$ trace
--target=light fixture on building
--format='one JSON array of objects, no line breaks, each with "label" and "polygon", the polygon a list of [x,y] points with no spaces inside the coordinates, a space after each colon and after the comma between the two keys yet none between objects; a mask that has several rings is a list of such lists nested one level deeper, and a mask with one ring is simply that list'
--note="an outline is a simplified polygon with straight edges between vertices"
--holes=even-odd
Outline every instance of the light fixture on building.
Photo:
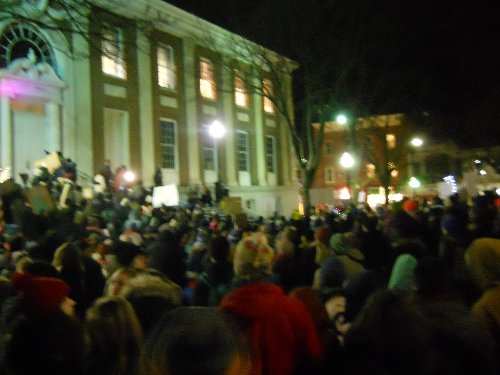
[{"label": "light fixture on building", "polygon": [[408,183],[411,188],[415,189],[420,187],[421,185],[420,181],[415,177],[411,177]]},{"label": "light fixture on building", "polygon": [[340,162],[341,166],[347,169],[349,169],[353,167],[355,162],[354,158],[352,156],[349,152],[344,152],[341,157],[340,160]]},{"label": "light fixture on building", "polygon": [[210,136],[216,139],[222,138],[225,134],[226,133],[226,129],[224,125],[219,121],[215,119],[210,125],[208,129],[209,131]]}]

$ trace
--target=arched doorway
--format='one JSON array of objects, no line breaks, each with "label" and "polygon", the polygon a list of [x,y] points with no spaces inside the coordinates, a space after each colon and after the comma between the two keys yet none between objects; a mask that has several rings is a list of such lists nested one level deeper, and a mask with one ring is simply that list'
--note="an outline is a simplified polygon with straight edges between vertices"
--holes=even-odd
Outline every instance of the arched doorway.
[{"label": "arched doorway", "polygon": [[41,33],[31,26],[18,23],[12,23],[2,30],[0,37],[0,167],[10,167],[14,178],[19,181],[19,173],[32,173],[33,162],[46,156],[44,151],[57,151],[61,149],[61,117],[62,91],[65,86],[64,82],[55,74],[55,60],[51,47]]}]

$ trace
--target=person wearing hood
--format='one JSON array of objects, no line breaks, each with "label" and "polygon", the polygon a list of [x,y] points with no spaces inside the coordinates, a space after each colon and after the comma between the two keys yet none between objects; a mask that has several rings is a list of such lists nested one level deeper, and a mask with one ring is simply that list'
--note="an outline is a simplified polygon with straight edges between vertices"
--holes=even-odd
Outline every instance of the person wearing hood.
[{"label": "person wearing hood", "polygon": [[251,375],[263,374],[286,375],[297,373],[297,371],[321,363],[323,354],[321,343],[315,328],[311,315],[299,300],[287,296],[281,287],[270,281],[272,261],[274,257],[274,251],[267,243],[266,236],[261,233],[257,233],[246,238],[239,242],[236,248],[234,260],[234,269],[236,277],[240,280],[239,287],[228,294],[221,302],[221,308],[228,313],[238,319],[246,330],[250,346],[252,361]]},{"label": "person wearing hood", "polygon": [[467,249],[465,255],[466,264],[469,268],[472,275],[483,291],[481,297],[476,301],[472,307],[473,314],[488,331],[496,342],[496,348],[500,359],[500,240],[492,238],[481,238],[475,240]]}]

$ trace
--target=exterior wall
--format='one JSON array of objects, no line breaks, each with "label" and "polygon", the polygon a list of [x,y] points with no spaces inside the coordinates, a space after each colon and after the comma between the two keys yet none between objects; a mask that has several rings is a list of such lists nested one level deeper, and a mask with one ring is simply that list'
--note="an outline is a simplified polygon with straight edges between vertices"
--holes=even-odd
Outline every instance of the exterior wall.
[{"label": "exterior wall", "polygon": [[[229,32],[161,1],[139,0],[130,4],[115,0],[103,1],[95,0],[96,6],[88,20],[79,20],[89,30],[90,39],[76,33],[47,32],[47,40],[55,52],[56,72],[65,87],[60,89],[61,103],[55,110],[48,108],[53,124],[55,141],[64,155],[76,161],[81,175],[90,177],[98,171],[107,157],[105,149],[105,111],[124,111],[128,120],[128,167],[136,171],[146,185],[151,185],[155,168],[161,161],[159,121],[163,119],[173,120],[177,126],[177,163],[175,171],[164,172],[164,183],[174,182],[178,184],[182,199],[187,197],[187,192],[204,184],[213,189],[212,183],[219,178],[226,183],[231,196],[241,196],[247,211],[258,216],[275,213],[290,214],[297,207],[297,195],[292,176],[293,172],[289,133],[279,115],[264,113],[261,95],[249,93],[249,104],[247,108],[237,107],[234,101],[234,75],[225,72],[223,65],[232,58],[212,50],[203,43],[199,31],[228,39]],[[126,80],[107,75],[102,72],[100,44],[103,22],[122,28],[127,74]],[[226,137],[218,142],[218,173],[213,180],[203,169],[200,128],[216,119],[224,123],[228,131]],[[176,90],[161,88],[158,84],[156,48],[160,43],[173,47],[176,66]],[[214,61],[218,88],[216,100],[206,100],[199,95],[199,61],[203,56]],[[249,153],[250,165],[249,178],[245,181],[239,178],[236,136],[237,129],[249,134]],[[8,155],[12,148],[10,131],[12,131],[11,102],[3,95],[1,104],[2,155]],[[265,153],[266,136],[273,136],[276,141],[276,172],[274,176],[267,173]],[[133,16],[144,13],[160,20],[148,34],[143,33]],[[7,164],[11,157],[2,156],[1,164]],[[235,66],[244,69],[240,62],[234,61]],[[289,80],[291,102],[291,77],[285,77]],[[70,23],[62,18],[61,23]],[[119,167],[116,162],[111,167]]]},{"label": "exterior wall", "polygon": [[[390,183],[393,188],[400,191],[404,190],[404,185],[408,177],[408,150],[407,145],[409,138],[409,124],[406,123],[403,115],[395,114],[356,119],[353,125],[355,130],[355,145],[351,146],[350,132],[349,125],[342,126],[335,123],[330,123],[326,125],[320,161],[315,177],[311,194],[312,203],[334,203],[338,198],[337,192],[348,185],[349,179],[356,191],[363,191],[367,192],[372,188],[377,188],[382,185],[379,172],[372,176],[367,176],[367,164],[376,164],[376,171],[381,171],[385,163],[385,159],[393,161],[398,172],[397,176],[390,179]],[[340,165],[340,158],[344,152],[353,152],[356,162],[353,168],[347,170]],[[383,150],[386,140],[386,134],[394,134],[396,138],[396,148]],[[333,179],[327,178],[327,169],[331,169]]]}]

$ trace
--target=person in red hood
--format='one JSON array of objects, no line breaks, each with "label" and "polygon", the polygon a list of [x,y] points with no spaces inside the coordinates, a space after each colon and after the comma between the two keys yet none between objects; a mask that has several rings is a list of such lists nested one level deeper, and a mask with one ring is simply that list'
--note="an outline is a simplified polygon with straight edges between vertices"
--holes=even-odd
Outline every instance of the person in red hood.
[{"label": "person in red hood", "polygon": [[270,374],[275,375],[286,375],[303,372],[301,370],[312,369],[322,361],[323,354],[322,346],[310,314],[299,300],[287,296],[281,287],[273,283],[264,281],[269,273],[274,254],[273,250],[267,243],[266,237],[262,234],[254,234],[239,242],[235,250],[234,267],[236,277],[243,281],[238,288],[227,295],[221,302],[221,308],[225,311],[234,316],[241,322],[247,334],[250,343],[252,360],[252,375]]}]

